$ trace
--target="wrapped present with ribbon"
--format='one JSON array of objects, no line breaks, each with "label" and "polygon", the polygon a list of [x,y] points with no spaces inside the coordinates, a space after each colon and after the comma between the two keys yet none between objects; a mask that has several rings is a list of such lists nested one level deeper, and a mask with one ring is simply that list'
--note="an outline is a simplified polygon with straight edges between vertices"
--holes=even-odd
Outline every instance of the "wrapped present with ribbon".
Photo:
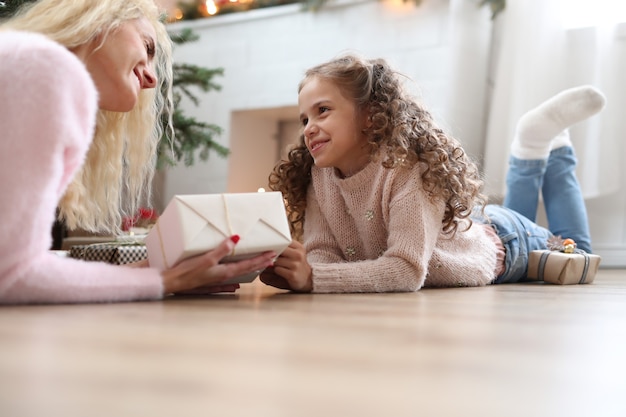
[{"label": "wrapped present with ribbon", "polygon": [[88,261],[96,261],[119,265],[141,261],[148,257],[147,249],[143,242],[124,240],[114,242],[98,243],[83,245],[75,245],[70,248],[69,255],[71,258],[80,259]]},{"label": "wrapped present with ribbon", "polygon": [[[273,251],[279,254],[292,242],[282,192],[266,192],[264,193],[239,193],[180,195],[174,196],[145,239],[150,266],[161,270],[171,267],[184,259],[204,253],[214,248],[231,235],[239,235],[240,239],[232,253],[223,259],[223,262],[231,262],[253,257],[266,251]],[[253,273],[227,280],[223,284],[251,282],[258,276],[261,270]]]},{"label": "wrapped present with ribbon", "polygon": [[529,255],[529,261],[527,277],[532,280],[544,281],[548,283],[561,285],[584,284],[592,283],[594,279],[600,264],[601,257],[593,254],[589,254],[582,250],[576,248],[575,242],[570,239],[562,239],[558,236],[551,239],[548,243],[548,249],[531,251]]}]

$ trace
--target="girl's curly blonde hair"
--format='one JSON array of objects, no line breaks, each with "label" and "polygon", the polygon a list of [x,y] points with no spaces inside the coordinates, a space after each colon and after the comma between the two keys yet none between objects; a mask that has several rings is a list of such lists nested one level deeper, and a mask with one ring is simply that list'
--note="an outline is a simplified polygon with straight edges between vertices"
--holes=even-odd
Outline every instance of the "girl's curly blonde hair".
[{"label": "girl's curly blonde hair", "polygon": [[71,50],[98,38],[104,39],[126,21],[144,17],[154,26],[157,35],[154,65],[158,80],[157,86],[153,89],[142,90],[137,104],[131,112],[121,113],[98,110],[95,134],[84,164],[70,185],[59,203],[59,217],[64,220],[69,230],[79,228],[94,232],[120,233],[123,216],[134,215],[140,206],[150,202],[151,184],[155,170],[157,146],[164,132],[164,121],[168,121],[167,137],[173,138],[171,118],[173,111],[172,88],[172,44],[163,22],[163,15],[153,0],[40,0],[23,8],[12,18],[2,24],[1,28],[35,32],[43,34]]},{"label": "girl's curly blonde hair", "polygon": [[[384,59],[373,59],[369,60],[353,55],[345,55],[307,70],[299,86],[298,91],[313,78],[331,81],[339,88],[344,96],[353,99],[359,112],[367,112],[371,120],[371,126],[363,128],[371,149],[372,160],[379,161],[387,169],[409,168],[418,163],[423,165],[422,184],[431,197],[445,200],[445,212],[442,221],[442,231],[452,235],[456,233],[461,223],[472,224],[470,216],[475,207],[484,207],[487,198],[481,193],[483,182],[477,167],[464,151],[457,140],[447,134],[437,126],[429,112],[404,91],[399,74],[391,68]],[[311,169],[314,162],[304,142],[304,136],[301,132],[299,142],[288,154],[288,159],[280,162],[269,176],[269,187],[275,191],[281,191],[285,199],[292,233],[295,238],[301,238],[305,219],[307,193],[311,180]]]}]

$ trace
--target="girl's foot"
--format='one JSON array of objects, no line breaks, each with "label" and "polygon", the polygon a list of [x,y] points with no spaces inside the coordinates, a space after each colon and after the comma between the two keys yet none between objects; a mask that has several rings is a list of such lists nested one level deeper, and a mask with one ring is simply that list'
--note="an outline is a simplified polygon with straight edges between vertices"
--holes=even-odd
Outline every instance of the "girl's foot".
[{"label": "girl's foot", "polygon": [[606,101],[604,95],[598,90],[591,86],[581,86],[564,90],[523,115],[517,123],[515,136],[511,148],[511,154],[520,159],[543,159],[547,158],[552,147],[551,141],[559,136],[556,140],[565,141],[553,147],[565,146],[569,141],[568,133],[562,134],[567,128],[594,115],[603,109]]}]

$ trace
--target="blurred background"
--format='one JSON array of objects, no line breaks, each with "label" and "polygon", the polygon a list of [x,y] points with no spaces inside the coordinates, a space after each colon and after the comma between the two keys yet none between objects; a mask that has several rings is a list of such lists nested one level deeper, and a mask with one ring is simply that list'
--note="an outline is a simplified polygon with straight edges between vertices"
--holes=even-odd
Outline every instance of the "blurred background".
[{"label": "blurred background", "polygon": [[291,143],[298,138],[297,85],[306,69],[348,51],[386,59],[407,77],[407,87],[426,104],[443,127],[462,142],[467,152],[480,163],[486,178],[486,191],[495,203],[503,197],[509,147],[517,119],[528,110],[563,89],[590,83],[606,93],[608,104],[603,112],[570,130],[580,161],[578,172],[588,207],[595,251],[603,257],[603,266],[626,266],[626,176],[621,161],[625,160],[626,102],[626,3],[607,0],[518,0],[496,1],[464,0],[317,0],[290,2],[267,2],[187,1],[158,0],[168,12],[168,27],[173,34],[190,28],[199,39],[175,46],[175,61],[224,70],[212,80],[222,88],[208,92],[197,91],[198,104],[183,98],[180,107],[193,118],[222,128],[215,141],[230,151],[226,158],[212,152],[208,159],[161,169],[156,186],[158,207],[162,207],[176,194],[231,192],[253,192],[266,186],[269,173]]}]

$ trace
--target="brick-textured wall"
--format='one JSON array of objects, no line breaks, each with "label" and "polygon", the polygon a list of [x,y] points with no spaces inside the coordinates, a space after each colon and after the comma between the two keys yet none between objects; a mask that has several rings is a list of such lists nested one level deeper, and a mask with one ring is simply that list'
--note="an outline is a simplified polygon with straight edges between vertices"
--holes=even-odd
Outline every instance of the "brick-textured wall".
[{"label": "brick-textured wall", "polygon": [[347,51],[354,51],[370,57],[384,57],[412,80],[408,85],[424,100],[442,124],[463,141],[469,153],[479,158],[482,151],[487,74],[491,28],[488,11],[477,7],[475,2],[467,0],[427,0],[418,8],[411,2],[404,3],[400,0],[329,0],[328,5],[317,12],[303,11],[300,5],[281,6],[193,21],[184,21],[171,25],[172,30],[189,27],[201,36],[200,41],[176,47],[175,59],[211,67],[224,67],[225,75],[217,80],[223,86],[222,91],[204,96],[200,107],[188,106],[186,111],[200,119],[221,125],[225,130],[221,139],[234,153],[226,160],[212,156],[207,164],[198,164],[190,168],[178,167],[167,173],[163,195],[166,202],[173,194],[257,190],[260,179],[265,179],[275,161],[278,150],[281,120],[297,120],[297,85],[305,69]]}]

